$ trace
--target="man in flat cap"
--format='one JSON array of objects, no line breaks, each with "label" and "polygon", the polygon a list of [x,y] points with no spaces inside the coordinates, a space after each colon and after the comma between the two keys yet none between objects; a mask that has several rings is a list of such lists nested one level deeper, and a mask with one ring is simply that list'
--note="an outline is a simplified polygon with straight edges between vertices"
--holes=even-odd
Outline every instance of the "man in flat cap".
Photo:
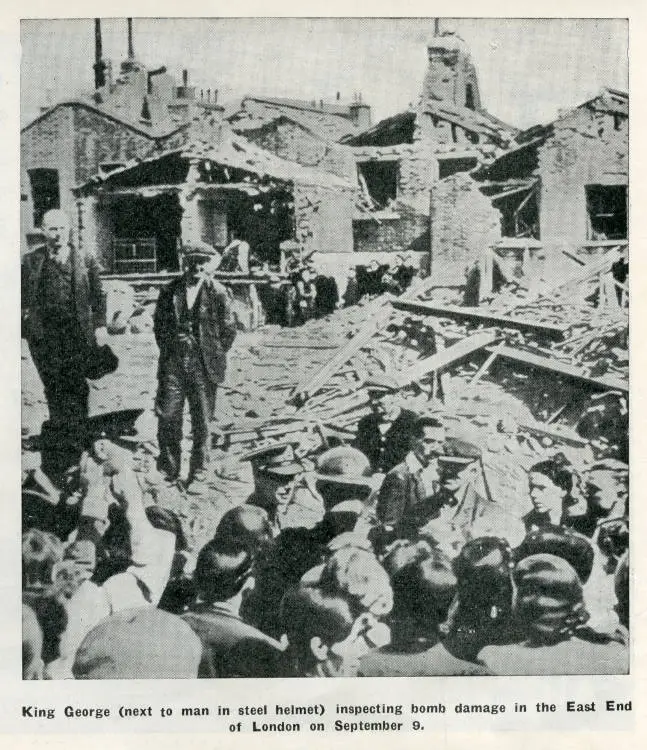
[{"label": "man in flat cap", "polygon": [[184,246],[181,258],[183,275],[161,290],[154,315],[154,333],[160,351],[156,408],[158,419],[158,438],[160,454],[158,467],[171,481],[179,478],[181,462],[182,417],[185,399],[189,402],[193,442],[188,480],[199,486],[205,481],[208,458],[208,426],[214,410],[217,385],[224,380],[227,353],[233,343],[236,331],[229,294],[225,288],[208,277],[207,270],[215,267],[218,256],[217,251],[206,243],[202,242]]},{"label": "man in flat cap", "polygon": [[357,424],[356,436],[353,446],[362,452],[369,459],[372,470],[386,473],[403,460],[409,449],[409,430],[416,417],[415,413],[396,404],[393,399],[400,387],[395,380],[385,375],[373,375],[365,384],[369,397],[371,413],[361,418]]}]

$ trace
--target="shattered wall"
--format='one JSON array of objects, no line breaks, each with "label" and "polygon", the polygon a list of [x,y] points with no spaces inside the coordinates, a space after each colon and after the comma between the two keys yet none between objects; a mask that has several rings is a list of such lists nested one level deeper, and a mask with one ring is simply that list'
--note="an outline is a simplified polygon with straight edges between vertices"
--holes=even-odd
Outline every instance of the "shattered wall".
[{"label": "shattered wall", "polygon": [[33,228],[33,203],[28,173],[30,169],[45,168],[58,170],[59,178],[59,191],[62,209],[68,211],[71,215],[74,210],[74,200],[71,191],[76,179],[74,164],[74,113],[71,107],[60,107],[36,122],[21,133],[21,167],[22,181],[26,189],[25,195],[26,200],[21,202],[24,208],[25,223],[29,228]]},{"label": "shattered wall", "polygon": [[431,191],[430,213],[431,217],[431,272],[446,284],[462,284],[465,280],[466,270],[479,261],[485,250],[501,238],[499,212],[493,208],[489,199],[481,193],[476,182],[468,174],[460,173],[438,181]]},{"label": "shattered wall", "polygon": [[75,214],[75,200],[71,192],[73,187],[87,180],[97,173],[102,162],[123,161],[149,153],[155,143],[153,138],[79,105],[72,104],[59,107],[21,132],[21,162],[22,184],[26,187],[25,200],[21,201],[23,227],[30,230],[33,226],[32,220],[33,208],[28,169],[45,168],[58,170],[61,208],[71,215]]},{"label": "shattered wall", "polygon": [[348,253],[353,251],[353,233],[352,222],[355,194],[354,190],[341,188],[332,189],[295,183],[294,188],[294,204],[296,237],[306,253],[312,251],[322,253]]},{"label": "shattered wall", "polygon": [[401,253],[402,252],[427,250],[429,243],[429,215],[421,214],[404,204],[398,204],[395,208],[395,218],[366,216],[353,221],[353,246],[356,253],[371,252]]},{"label": "shattered wall", "polygon": [[587,241],[587,226],[586,185],[628,185],[628,119],[623,117],[589,107],[580,107],[554,123],[554,134],[539,150],[539,173],[541,177],[540,216],[540,238],[547,248],[560,246],[566,243],[577,245]]}]

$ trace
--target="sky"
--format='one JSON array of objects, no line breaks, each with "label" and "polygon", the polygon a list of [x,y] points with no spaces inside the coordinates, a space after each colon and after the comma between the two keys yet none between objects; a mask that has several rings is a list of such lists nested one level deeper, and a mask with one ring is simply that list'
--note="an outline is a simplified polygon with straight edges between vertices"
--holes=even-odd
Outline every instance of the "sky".
[{"label": "sky", "polygon": [[[373,122],[402,110],[418,100],[427,63],[426,45],[433,35],[434,18],[381,19],[377,18],[268,18],[170,19],[134,18],[135,56],[149,68],[165,65],[180,83],[182,69],[187,68],[192,85],[220,90],[220,101],[232,101],[247,94],[333,101],[338,91],[342,101],[349,102],[357,91],[372,108]],[[603,85],[628,90],[628,22],[616,19],[441,19],[441,30],[457,31],[468,44],[478,73],[482,104],[492,114],[514,126],[523,128],[553,120],[560,109],[576,105],[596,94]],[[40,106],[93,91],[94,24],[92,19],[70,20],[25,20],[21,22],[21,123],[38,114]],[[127,51],[126,19],[102,19],[104,56],[117,68]]]}]

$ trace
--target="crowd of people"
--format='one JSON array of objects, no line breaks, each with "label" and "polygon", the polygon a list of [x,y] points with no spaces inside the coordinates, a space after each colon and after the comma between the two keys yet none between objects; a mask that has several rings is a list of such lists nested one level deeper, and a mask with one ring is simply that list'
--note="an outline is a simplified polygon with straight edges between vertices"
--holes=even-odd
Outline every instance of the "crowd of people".
[{"label": "crowd of people", "polygon": [[202,273],[214,250],[202,244],[184,248],[183,275],[159,294],[154,330],[160,351],[157,404],[159,455],[156,469],[138,467],[136,452],[108,436],[88,430],[86,359],[97,348],[93,336],[95,269],[75,255],[62,212],[48,212],[44,221],[46,244],[23,264],[24,333],[43,382],[50,412],[50,437],[40,475],[22,489],[23,678],[34,679],[561,674],[624,674],[629,664],[628,470],[623,449],[603,443],[584,474],[555,450],[527,467],[527,486],[506,512],[486,481],[482,447],[449,433],[442,413],[397,404],[398,385],[382,375],[367,382],[372,412],[359,422],[353,446],[323,435],[320,450],[302,456],[299,444],[281,443],[260,447],[243,457],[251,463],[255,489],[246,501],[224,513],[200,549],[191,549],[181,518],[164,501],[164,490],[180,479],[183,406],[189,401],[193,438],[188,484],[202,482],[209,467],[207,425],[235,332],[226,292]]},{"label": "crowd of people", "polygon": [[[197,551],[189,550],[180,517],[160,504],[155,488],[134,470],[131,452],[103,438],[81,457],[77,490],[50,516],[39,513],[37,499],[23,519],[23,669],[25,678],[230,677],[565,674],[619,674],[628,672],[629,585],[626,477],[618,460],[600,461],[580,477],[561,453],[530,466],[527,498],[519,498],[520,509],[529,504],[531,511],[502,521],[490,499],[478,497],[479,447],[450,439],[439,416],[416,414],[407,418],[399,456],[389,443],[375,455],[381,471],[375,473],[367,456],[354,446],[339,445],[322,450],[313,469],[291,444],[277,444],[249,453],[256,487],[246,502],[225,512],[208,541]],[[479,534],[479,521],[491,511],[500,533]],[[511,544],[514,522],[523,526],[521,543]]]},{"label": "crowd of people", "polygon": [[336,278],[320,273],[310,264],[299,265],[290,272],[288,282],[282,282],[278,276],[274,282],[260,288],[259,295],[268,322],[290,327],[303,325],[306,321],[327,316],[339,307],[350,307],[366,297],[373,297],[386,292],[399,296],[407,290],[418,272],[411,258],[397,255],[392,265],[373,261],[368,265],[357,265],[349,268],[344,289],[341,293]]}]

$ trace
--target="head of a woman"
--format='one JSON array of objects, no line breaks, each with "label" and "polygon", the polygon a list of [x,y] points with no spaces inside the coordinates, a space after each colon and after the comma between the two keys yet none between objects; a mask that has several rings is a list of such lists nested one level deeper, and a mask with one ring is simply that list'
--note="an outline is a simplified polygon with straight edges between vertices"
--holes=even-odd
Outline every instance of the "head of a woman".
[{"label": "head of a woman", "polygon": [[577,628],[582,626],[590,618],[584,603],[582,586],[579,576],[573,567],[564,559],[550,554],[536,554],[525,558],[518,563],[514,572],[514,579],[517,590],[515,609],[521,629],[530,642],[538,644],[554,643],[569,639]]},{"label": "head of a woman", "polygon": [[562,454],[557,454],[556,456],[533,465],[529,472],[529,487],[530,499],[536,511],[543,513],[547,513],[558,520],[564,510],[570,503],[574,485],[572,466]]},{"label": "head of a woman", "polygon": [[512,570],[513,566],[512,551],[506,539],[495,537],[481,537],[468,541],[452,564],[457,581],[457,593],[455,603],[451,609],[447,626],[453,638],[460,639],[467,651],[481,647],[495,638],[504,637],[511,620],[513,600]]}]

